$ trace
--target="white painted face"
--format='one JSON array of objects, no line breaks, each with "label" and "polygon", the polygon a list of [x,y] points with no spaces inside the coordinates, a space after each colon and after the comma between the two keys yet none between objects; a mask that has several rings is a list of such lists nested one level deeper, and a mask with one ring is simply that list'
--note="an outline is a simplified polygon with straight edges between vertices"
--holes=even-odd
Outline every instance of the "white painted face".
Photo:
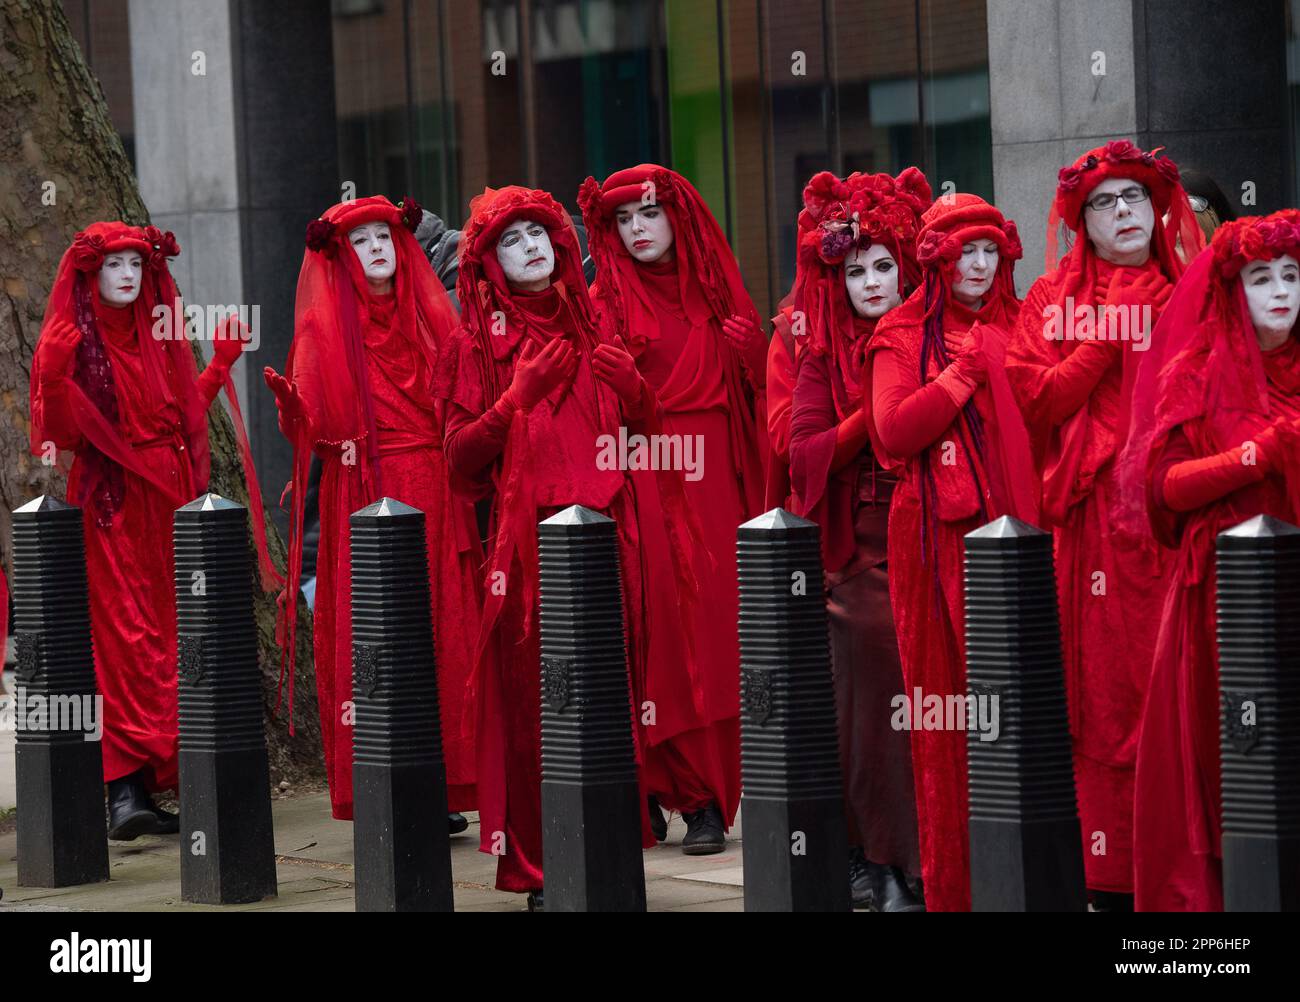
[{"label": "white painted face", "polygon": [[858,316],[869,319],[877,319],[901,303],[900,280],[900,269],[888,248],[882,244],[873,244],[864,250],[856,248],[847,255],[844,264],[844,279],[850,302]]},{"label": "white painted face", "polygon": [[1280,346],[1290,334],[1300,312],[1300,265],[1291,255],[1284,255],[1269,261],[1255,261],[1248,264],[1240,274],[1251,318],[1261,347],[1268,349]]},{"label": "white painted face", "polygon": [[135,251],[122,251],[106,255],[98,275],[98,291],[100,299],[107,304],[119,307],[132,304],[138,297],[141,291],[143,260],[141,254]]},{"label": "white painted face", "polygon": [[968,307],[976,307],[991,289],[999,260],[999,252],[996,242],[987,238],[981,238],[963,245],[961,256],[956,263],[956,273],[952,288],[954,298]]},{"label": "white painted face", "polygon": [[[1129,178],[1108,178],[1097,185],[1089,195],[1083,211],[1087,235],[1099,256],[1108,262],[1123,266],[1133,267],[1143,265],[1150,255],[1150,246],[1155,218],[1155,210],[1147,189],[1141,183]],[[1125,191],[1132,195],[1135,190],[1144,194],[1141,200],[1130,203],[1118,196]],[[1114,204],[1106,208],[1096,209],[1092,207],[1100,196],[1104,203],[1114,196]]]},{"label": "white painted face", "polygon": [[349,231],[348,239],[362,266],[367,281],[377,285],[385,283],[394,276],[396,265],[396,254],[389,225],[382,222],[372,222],[357,227]]},{"label": "white painted face", "polygon": [[521,219],[515,221],[501,234],[496,247],[497,258],[508,281],[526,291],[540,291],[549,286],[554,267],[554,251],[547,229],[541,223],[531,220]]},{"label": "white painted face", "polygon": [[618,231],[629,254],[640,263],[653,263],[661,260],[672,247],[674,240],[674,232],[667,212],[657,204],[645,205],[638,201],[630,201],[619,206],[616,211]]}]

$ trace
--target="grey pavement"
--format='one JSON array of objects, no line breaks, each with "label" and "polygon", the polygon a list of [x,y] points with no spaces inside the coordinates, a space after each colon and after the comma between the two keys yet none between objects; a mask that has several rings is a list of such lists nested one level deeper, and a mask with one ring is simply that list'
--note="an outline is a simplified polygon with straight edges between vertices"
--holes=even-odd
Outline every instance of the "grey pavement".
[{"label": "grey pavement", "polygon": [[[150,911],[353,911],[354,903],[352,824],[331,818],[327,794],[315,792],[272,801],[279,895],[253,904],[226,906],[195,905],[180,900],[179,837],[142,837],[132,842],[110,842],[110,881],[57,889],[18,887],[16,871],[16,832],[0,833],[0,912],[29,910]],[[686,825],[674,814],[667,842],[643,853],[648,906],[650,911],[743,911],[739,826],[731,831],[725,852],[705,857],[685,857],[679,849]],[[478,851],[478,815],[469,813],[470,830],[452,839],[452,860],[456,911],[526,911],[525,896],[494,890],[495,858]]]}]

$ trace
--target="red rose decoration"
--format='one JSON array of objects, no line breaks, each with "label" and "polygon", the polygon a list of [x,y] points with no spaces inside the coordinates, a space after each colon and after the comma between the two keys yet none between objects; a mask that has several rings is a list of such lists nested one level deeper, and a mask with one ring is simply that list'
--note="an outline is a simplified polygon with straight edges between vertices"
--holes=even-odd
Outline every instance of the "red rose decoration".
[{"label": "red rose decoration", "polygon": [[405,196],[398,204],[402,211],[401,221],[408,230],[414,233],[421,222],[424,210],[420,204],[409,196]]},{"label": "red rose decoration", "polygon": [[334,223],[321,219],[316,219],[309,223],[306,230],[306,244],[309,249],[319,253],[324,253],[328,256],[333,256],[333,239],[336,228]]},{"label": "red rose decoration", "polygon": [[1177,165],[1169,157],[1161,157],[1154,160],[1154,166],[1157,172],[1167,181],[1172,184],[1178,183],[1180,175]]},{"label": "red rose decoration", "polygon": [[1062,167],[1058,174],[1058,191],[1063,194],[1069,194],[1079,187],[1082,180],[1082,171],[1072,166]]},{"label": "red rose decoration", "polygon": [[1019,260],[1023,255],[1023,248],[1018,233],[1018,229],[1014,221],[1007,220],[1002,227],[1006,240],[1006,247],[1003,253],[1011,261]]},{"label": "red rose decoration", "polygon": [[584,214],[594,216],[598,215],[602,191],[600,183],[593,176],[588,176],[579,189],[578,198],[579,207]]},{"label": "red rose decoration", "polygon": [[87,236],[84,232],[80,232],[75,235],[72,247],[72,263],[77,270],[85,272],[93,272],[99,270],[103,262],[105,244],[103,238],[99,236]]},{"label": "red rose decoration", "polygon": [[177,256],[180,252],[179,245],[172,231],[161,232],[156,226],[151,225],[143,228],[142,232],[145,239],[150,245],[152,249],[149,254],[147,263],[150,268],[157,270],[165,266],[167,258]]}]

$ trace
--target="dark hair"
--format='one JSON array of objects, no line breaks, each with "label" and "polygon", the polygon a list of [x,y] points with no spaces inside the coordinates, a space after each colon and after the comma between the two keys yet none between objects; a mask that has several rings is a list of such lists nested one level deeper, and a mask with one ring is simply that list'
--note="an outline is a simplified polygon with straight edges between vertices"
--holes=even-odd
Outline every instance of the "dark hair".
[{"label": "dark hair", "polygon": [[1181,185],[1188,194],[1203,197],[1208,203],[1222,223],[1237,219],[1238,214],[1219,186],[1209,174],[1194,168],[1180,170]]}]

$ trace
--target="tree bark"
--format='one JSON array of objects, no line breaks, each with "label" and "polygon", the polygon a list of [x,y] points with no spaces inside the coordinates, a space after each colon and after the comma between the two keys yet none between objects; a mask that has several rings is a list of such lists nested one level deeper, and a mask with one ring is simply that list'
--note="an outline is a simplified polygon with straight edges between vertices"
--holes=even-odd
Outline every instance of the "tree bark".
[{"label": "tree bark", "polygon": [[[66,495],[66,470],[45,466],[29,452],[30,421],[29,382],[31,361],[45,307],[61,256],[77,231],[94,221],[119,219],[140,226],[150,221],[120,139],[112,125],[100,85],[89,70],[58,0],[0,0],[0,282],[0,537],[6,573],[11,569],[11,510],[39,494]],[[256,573],[252,574],[272,776],[295,782],[324,777],[312,657],[310,618],[300,601],[294,718],[296,735],[288,734],[287,698],[278,715],[274,712],[281,651],[275,640],[276,595],[262,591]],[[224,408],[215,404],[208,413],[211,448],[210,490],[247,506],[248,493],[230,419]],[[281,569],[285,564],[285,547],[269,516],[265,524],[272,558]],[[205,363],[196,343],[192,343],[200,370]]]}]

